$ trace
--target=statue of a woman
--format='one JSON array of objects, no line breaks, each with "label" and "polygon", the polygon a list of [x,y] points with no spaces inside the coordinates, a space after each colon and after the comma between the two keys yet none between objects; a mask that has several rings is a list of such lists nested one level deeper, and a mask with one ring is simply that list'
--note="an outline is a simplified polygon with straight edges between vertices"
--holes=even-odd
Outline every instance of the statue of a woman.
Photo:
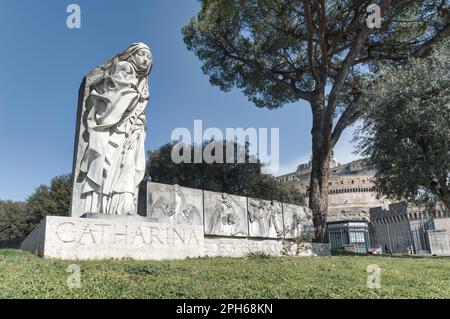
[{"label": "statue of a woman", "polygon": [[81,198],[84,202],[84,212],[95,213],[130,215],[136,214],[136,207],[138,186],[144,176],[146,163],[144,145],[146,134],[146,123],[145,112],[149,96],[147,77],[152,67],[152,55],[148,46],[142,43],[134,43],[128,49],[112,58],[101,67],[101,75],[90,85],[85,107],[84,125],[85,147],[80,155],[79,170],[82,177],[80,191]]}]

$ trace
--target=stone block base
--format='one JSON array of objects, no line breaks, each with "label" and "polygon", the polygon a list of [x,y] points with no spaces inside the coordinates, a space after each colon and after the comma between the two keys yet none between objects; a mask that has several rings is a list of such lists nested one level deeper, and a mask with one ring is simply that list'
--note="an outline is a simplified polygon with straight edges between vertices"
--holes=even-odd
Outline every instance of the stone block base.
[{"label": "stone block base", "polygon": [[261,252],[273,256],[327,256],[331,254],[330,245],[328,244],[301,244],[300,247],[292,241],[288,240],[265,239],[229,237],[218,237],[206,236],[204,242],[205,247],[204,251],[206,256],[213,257],[244,257],[250,253]]},{"label": "stone block base", "polygon": [[95,259],[121,259],[128,258],[142,260],[183,259],[189,257],[199,257],[204,256],[204,239],[202,226],[182,225],[173,226],[166,224],[129,219],[116,219],[112,218],[100,219],[46,216],[22,244],[22,249],[35,253],[42,257],[76,260]]},{"label": "stone block base", "polygon": [[217,256],[228,257],[243,257],[252,252],[262,252],[275,256],[289,255],[296,256],[321,256],[330,254],[329,244],[307,244],[300,249],[291,241],[285,240],[232,237],[204,236],[203,225],[173,225],[155,222],[144,218],[116,218],[109,216],[105,218],[82,218],[48,216],[38,225],[22,244],[22,249],[32,252],[42,257],[72,260],[107,259],[122,259],[127,258],[141,260],[183,259],[189,257]]}]

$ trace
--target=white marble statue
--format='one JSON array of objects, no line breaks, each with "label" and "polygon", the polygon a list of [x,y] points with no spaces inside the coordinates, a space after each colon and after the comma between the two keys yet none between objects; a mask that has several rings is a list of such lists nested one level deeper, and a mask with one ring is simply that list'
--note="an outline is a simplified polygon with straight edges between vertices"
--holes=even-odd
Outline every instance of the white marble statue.
[{"label": "white marble statue", "polygon": [[79,169],[81,178],[78,182],[80,186],[80,196],[84,205],[83,212],[126,215],[136,215],[136,207],[138,186],[144,176],[146,166],[144,144],[146,136],[146,124],[145,111],[149,97],[148,84],[148,76],[152,67],[152,55],[148,46],[142,43],[135,43],[100,67],[101,75],[89,86],[85,104],[84,128],[85,146],[79,157]]}]

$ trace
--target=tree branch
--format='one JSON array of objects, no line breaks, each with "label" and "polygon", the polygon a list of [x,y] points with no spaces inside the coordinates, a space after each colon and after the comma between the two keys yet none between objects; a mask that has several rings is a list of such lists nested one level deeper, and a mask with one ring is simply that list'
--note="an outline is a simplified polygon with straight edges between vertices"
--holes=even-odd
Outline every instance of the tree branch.
[{"label": "tree branch", "polygon": [[342,133],[348,125],[352,124],[358,117],[360,113],[357,109],[358,104],[359,106],[359,101],[362,95],[363,94],[358,94],[350,103],[345,110],[341,115],[338,121],[335,126],[331,136],[331,148],[334,148]]},{"label": "tree branch", "polygon": [[323,66],[326,72],[327,72],[329,63],[329,58],[326,46],[326,22],[325,9],[325,5],[324,0],[320,0],[319,3],[319,39],[320,49],[322,57],[322,60]]},{"label": "tree branch", "polygon": [[252,67],[253,69],[257,70],[270,79],[275,81],[291,90],[300,98],[308,101],[312,100],[313,96],[312,92],[304,91],[296,87],[295,83],[295,79],[289,78],[289,83],[276,77],[280,74],[285,74],[286,77],[288,73],[294,73],[296,72],[286,72],[274,70],[269,70],[265,68],[260,66],[257,62],[239,55],[238,51],[227,37],[228,33],[221,31],[222,37],[226,44],[230,47],[233,52],[230,52],[221,42],[216,42],[216,44],[222,51],[225,55],[234,60],[240,61],[242,63]]},{"label": "tree branch", "polygon": [[[365,24],[362,29],[359,33],[356,39],[353,43],[344,61],[341,66],[330,93],[327,105],[327,118],[332,118],[334,114],[335,107],[338,95],[342,88],[348,75],[350,69],[354,64],[355,61],[371,31],[373,31]],[[382,15],[390,5],[392,0],[383,0],[380,7]]]},{"label": "tree branch", "polygon": [[309,4],[309,0],[303,0],[304,9],[308,33],[307,40],[307,50],[308,62],[310,66],[311,72],[313,77],[316,82],[316,87],[320,86],[322,81],[313,62],[313,27],[311,15],[311,12]]},{"label": "tree branch", "polygon": [[[361,111],[357,109],[359,104],[362,93],[360,93],[352,100],[340,117],[333,131],[332,136],[332,140],[331,144],[333,148],[334,147],[346,127],[354,122],[355,119],[357,119],[361,112]],[[418,49],[416,51],[414,55],[415,58],[421,58],[427,55],[434,45],[435,45],[450,35],[450,27],[448,23],[443,29],[436,34],[433,38],[429,40]]]},{"label": "tree branch", "polygon": [[423,44],[420,48],[416,50],[413,56],[416,58],[418,58],[422,57],[426,55],[430,52],[432,48],[435,44],[440,42],[445,38],[450,35],[450,23],[446,23],[448,24],[439,32],[432,38]]}]

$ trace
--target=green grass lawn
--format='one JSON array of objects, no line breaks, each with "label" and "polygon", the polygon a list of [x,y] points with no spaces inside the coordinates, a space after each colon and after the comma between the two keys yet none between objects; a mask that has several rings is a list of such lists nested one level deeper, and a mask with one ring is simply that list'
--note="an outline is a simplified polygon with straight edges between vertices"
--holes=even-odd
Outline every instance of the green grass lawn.
[{"label": "green grass lawn", "polygon": [[[383,256],[341,256],[317,257],[247,258],[202,258],[177,261],[143,261],[121,260],[95,261],[67,261],[43,259],[19,250],[0,250],[0,298],[450,298],[450,258],[427,257]],[[382,270],[380,289],[367,289],[367,267],[370,263],[378,265]],[[81,270],[81,288],[69,289],[66,282],[69,275],[66,268],[71,264],[78,264]]]}]

